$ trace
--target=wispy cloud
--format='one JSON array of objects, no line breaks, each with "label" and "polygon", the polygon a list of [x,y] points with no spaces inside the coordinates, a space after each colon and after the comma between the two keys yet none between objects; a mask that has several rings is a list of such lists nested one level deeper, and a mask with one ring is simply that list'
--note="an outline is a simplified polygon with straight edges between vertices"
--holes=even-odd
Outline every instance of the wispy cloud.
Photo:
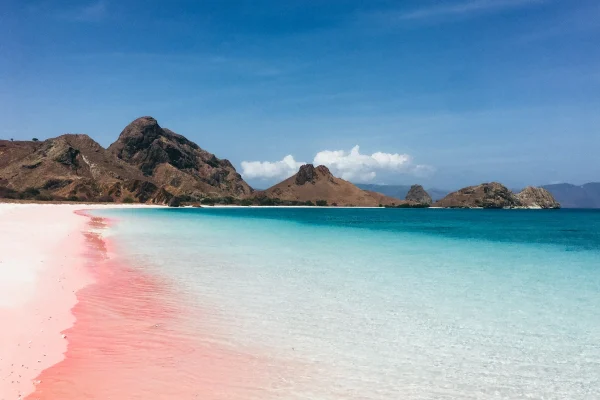
[{"label": "wispy cloud", "polygon": [[524,44],[529,44],[537,41],[575,35],[587,35],[600,30],[600,4],[593,4],[589,6],[578,8],[566,15],[561,15],[559,19],[546,21],[542,26],[522,36],[519,41]]},{"label": "wispy cloud", "polygon": [[453,1],[450,0],[446,1],[440,1],[431,6],[407,11],[400,11],[395,13],[389,14],[390,19],[396,21],[418,21],[441,20],[449,18],[464,18],[518,8],[543,4],[547,0],[481,0]]},{"label": "wispy cloud", "polygon": [[99,0],[84,5],[61,11],[56,15],[62,19],[78,22],[96,22],[105,19],[109,14],[109,9],[107,1],[103,0]]}]

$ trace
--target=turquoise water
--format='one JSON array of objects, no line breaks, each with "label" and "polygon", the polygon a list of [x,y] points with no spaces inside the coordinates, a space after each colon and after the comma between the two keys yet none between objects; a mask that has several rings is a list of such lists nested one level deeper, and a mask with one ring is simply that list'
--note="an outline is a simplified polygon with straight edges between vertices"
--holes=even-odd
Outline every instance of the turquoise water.
[{"label": "turquoise water", "polygon": [[259,352],[274,366],[281,366],[271,379],[273,386],[262,389],[274,399],[599,399],[600,391],[600,211],[366,209],[204,208],[200,209],[142,209],[102,210],[94,213],[117,218],[120,222],[109,232],[122,246],[128,259],[146,271],[168,278],[192,306],[211,310],[199,324],[207,331],[220,332],[211,339],[237,347],[242,352]]}]

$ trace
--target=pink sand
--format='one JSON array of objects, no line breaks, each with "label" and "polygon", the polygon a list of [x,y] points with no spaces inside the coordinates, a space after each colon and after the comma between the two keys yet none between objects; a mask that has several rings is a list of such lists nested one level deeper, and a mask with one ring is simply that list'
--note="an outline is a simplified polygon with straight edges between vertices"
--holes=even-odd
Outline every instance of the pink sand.
[{"label": "pink sand", "polygon": [[1,321],[0,400],[24,398],[39,400],[109,399],[118,400],[145,399],[267,399],[281,388],[281,379],[291,367],[262,355],[259,349],[238,348],[227,342],[227,333],[207,321],[207,316],[215,314],[216,310],[204,310],[195,305],[191,306],[168,280],[145,273],[144,269],[129,265],[118,258],[116,248],[100,234],[110,221],[77,213],[74,206],[29,206],[0,210],[0,258],[0,268],[14,285],[3,285],[16,289],[0,293],[0,315]]},{"label": "pink sand", "polygon": [[[69,345],[65,360],[44,371],[39,378],[42,382],[29,398],[34,399],[189,399],[249,399],[246,388],[260,387],[261,363],[259,357],[247,355],[213,342],[197,332],[189,322],[201,318],[202,310],[193,311],[194,317],[190,319],[190,310],[182,310],[175,292],[167,282],[108,258],[109,242],[96,233],[89,232],[85,234],[88,247],[87,259],[96,282],[79,292],[80,301],[73,310],[78,322],[68,331]],[[91,223],[96,229],[101,228],[103,220],[95,218]]]},{"label": "pink sand", "polygon": [[77,302],[75,292],[91,282],[91,277],[84,271],[81,255],[84,244],[83,238],[79,233],[86,222],[85,218],[74,214],[74,206],[16,205],[0,204],[0,318],[2,322],[0,330],[0,400],[21,398],[35,390],[36,377],[45,369],[63,359],[67,346],[67,340],[62,337],[62,331],[73,325],[75,319],[70,310]]}]

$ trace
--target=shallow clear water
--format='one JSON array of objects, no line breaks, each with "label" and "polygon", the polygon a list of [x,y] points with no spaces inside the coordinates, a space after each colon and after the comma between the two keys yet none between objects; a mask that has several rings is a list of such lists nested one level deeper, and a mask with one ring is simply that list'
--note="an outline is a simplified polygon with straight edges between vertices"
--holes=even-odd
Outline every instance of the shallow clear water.
[{"label": "shallow clear water", "polygon": [[600,399],[600,211],[479,210],[309,209],[204,208],[200,209],[135,209],[95,211],[97,215],[117,218],[119,222],[109,232],[133,265],[170,281],[192,316],[198,307],[206,311],[200,321],[192,321],[199,335],[210,333],[211,340],[246,353],[258,353],[267,365],[269,387],[262,388],[257,398],[296,399],[543,399]]}]

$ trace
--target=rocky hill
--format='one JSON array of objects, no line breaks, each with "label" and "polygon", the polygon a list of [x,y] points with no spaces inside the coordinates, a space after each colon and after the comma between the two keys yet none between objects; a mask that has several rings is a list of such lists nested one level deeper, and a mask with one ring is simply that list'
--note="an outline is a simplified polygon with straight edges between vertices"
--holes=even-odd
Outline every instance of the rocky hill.
[{"label": "rocky hill", "polygon": [[134,121],[125,128],[116,142],[106,150],[87,135],[68,134],[43,141],[0,141],[0,196],[18,198],[34,198],[44,200],[126,201],[167,203],[175,196],[191,198],[230,196],[238,199],[252,193],[252,188],[246,184],[229,161],[218,158],[182,136],[163,128],[152,117],[143,117]]},{"label": "rocky hill", "polygon": [[414,202],[419,204],[430,205],[432,204],[432,200],[431,196],[427,193],[421,185],[412,185],[405,198],[406,201]]},{"label": "rocky hill", "polygon": [[362,190],[349,182],[333,176],[327,167],[322,165],[315,167],[311,164],[301,166],[298,173],[278,184],[258,194],[258,195],[287,201],[320,203],[325,202],[329,205],[346,206],[367,206],[376,207],[380,205],[396,206],[409,203],[404,201],[374,192]]},{"label": "rocky hill", "polygon": [[206,151],[184,137],[167,129],[161,128],[155,119],[151,117],[143,117],[135,120],[124,129],[116,142],[109,146],[108,150],[118,158],[137,168],[146,176],[150,177],[158,185],[176,195],[186,195],[198,197],[210,196],[226,196],[243,197],[251,194],[253,190],[242,178],[228,160],[218,158],[213,154]]},{"label": "rocky hill", "polygon": [[[374,191],[392,197],[400,199],[404,199],[410,190],[411,186],[407,185],[392,185],[372,184],[359,183],[354,184],[361,189],[370,191]],[[448,195],[451,191],[433,188],[427,188],[426,191],[431,196],[433,201],[436,201],[441,199]]]},{"label": "rocky hill", "polygon": [[560,208],[561,206],[559,202],[557,202],[550,192],[543,188],[529,186],[524,189],[516,195],[517,198],[523,207],[532,208],[538,208],[551,209]]},{"label": "rocky hill", "polygon": [[530,187],[525,189],[516,195],[503,185],[496,182],[492,182],[464,188],[450,194],[441,200],[433,204],[434,207],[459,208],[560,208],[560,204],[555,201],[551,194],[543,189]]}]

